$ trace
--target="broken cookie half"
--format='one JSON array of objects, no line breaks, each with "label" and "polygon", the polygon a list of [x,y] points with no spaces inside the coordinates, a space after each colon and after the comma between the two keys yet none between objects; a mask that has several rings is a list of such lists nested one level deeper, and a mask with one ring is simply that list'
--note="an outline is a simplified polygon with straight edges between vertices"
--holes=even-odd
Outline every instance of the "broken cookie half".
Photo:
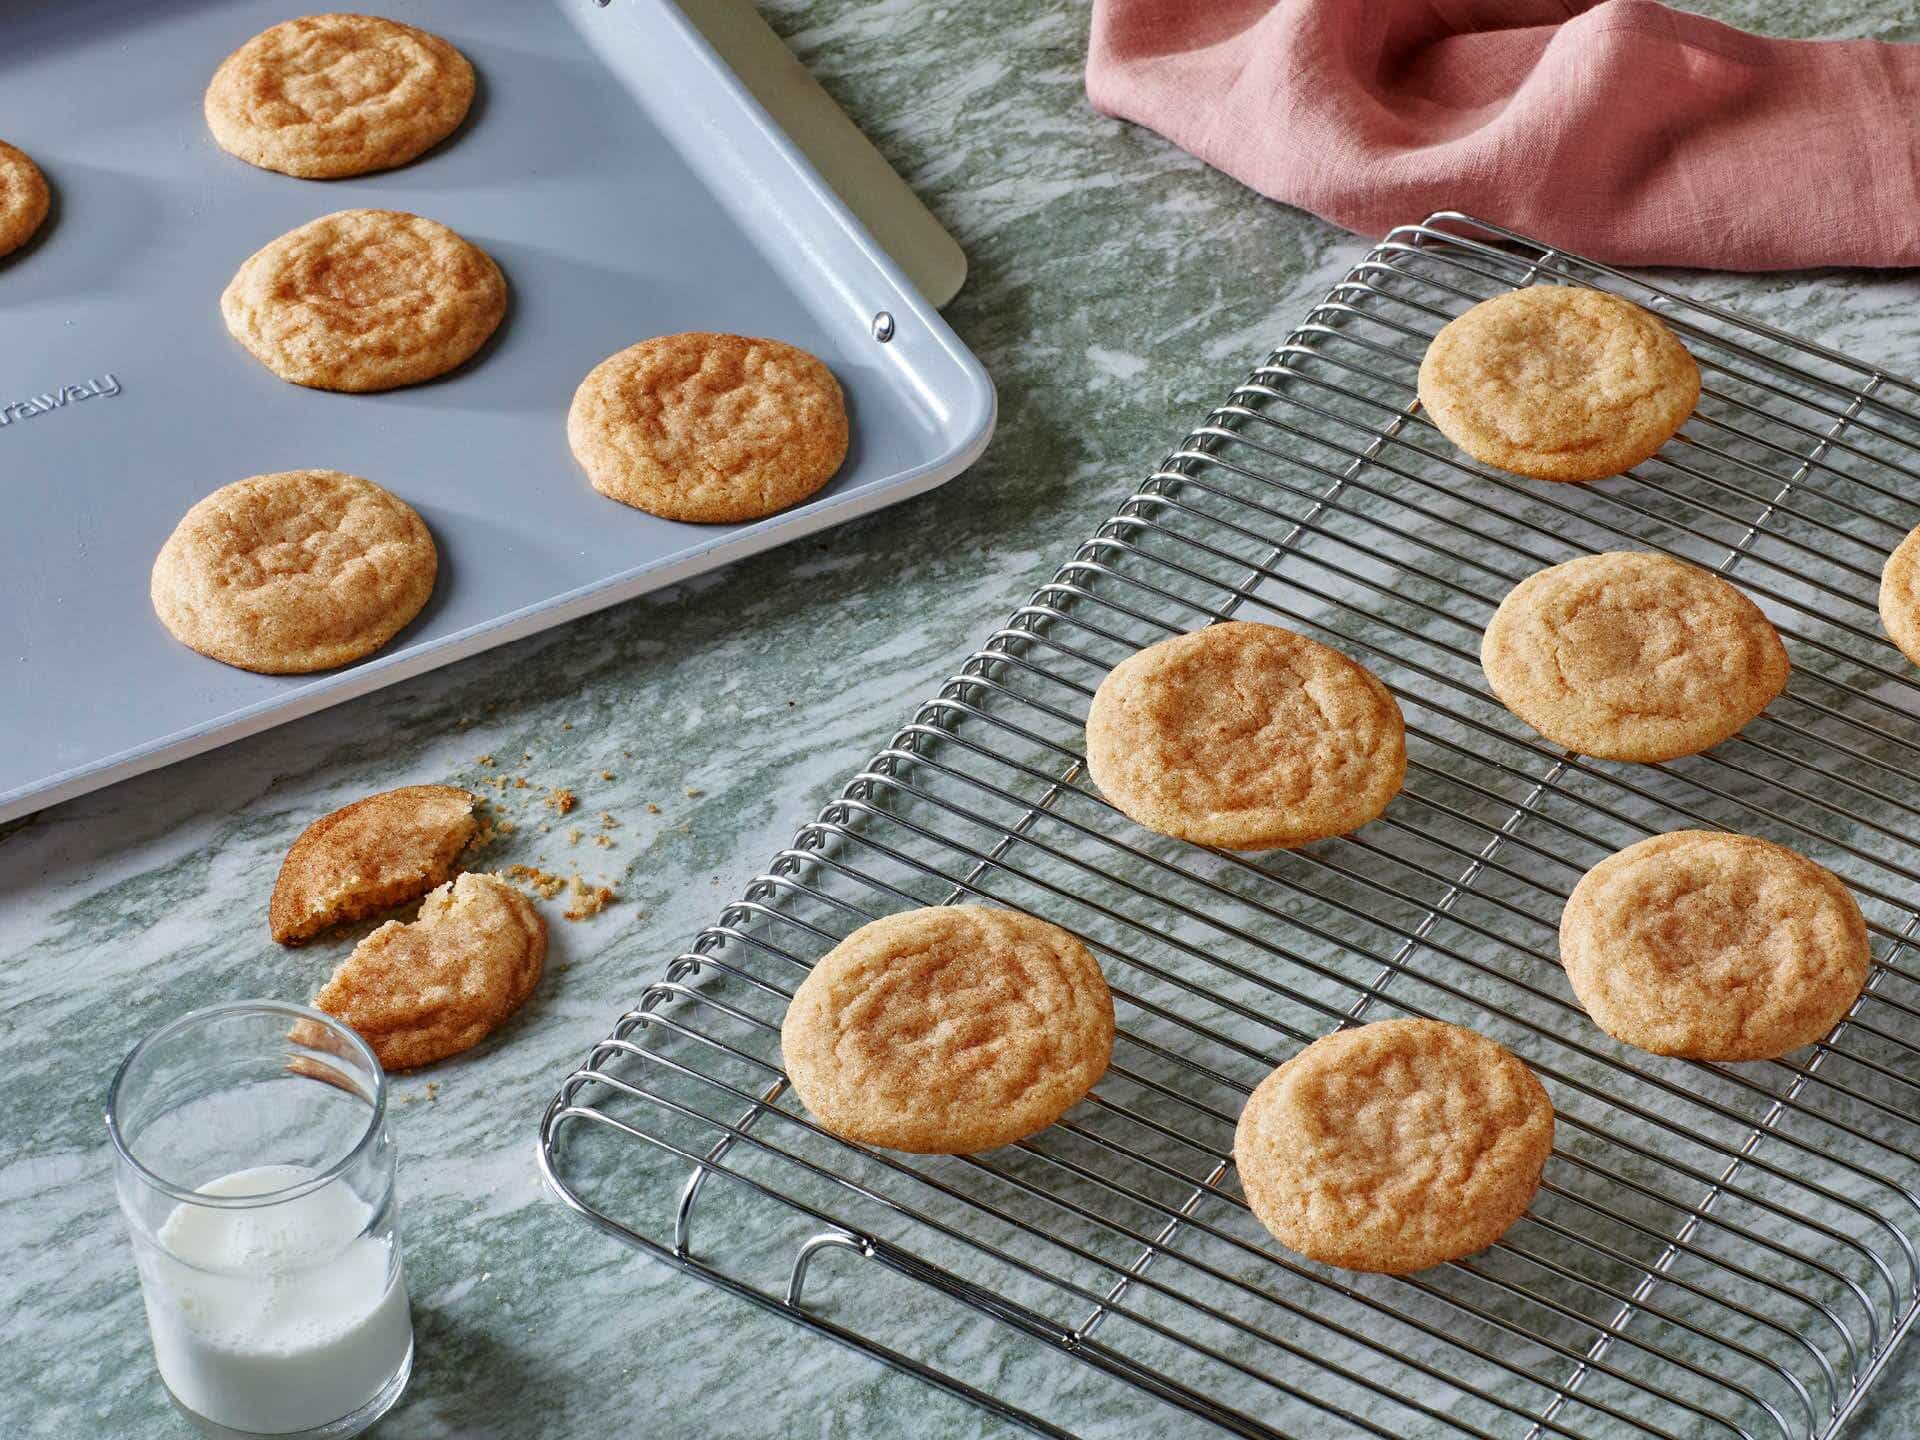
[{"label": "broken cookie half", "polygon": [[281,867],[268,910],[271,936],[282,944],[299,945],[327,928],[362,918],[419,897],[450,879],[455,863],[477,834],[477,795],[446,785],[415,785],[379,793],[332,812],[311,824],[294,843]]},{"label": "broken cookie half", "polygon": [[430,892],[413,923],[387,922],[362,941],[315,996],[312,1005],[349,1025],[372,1047],[384,1067],[395,1071],[415,1068],[472,1048],[513,1014],[534,990],[543,972],[547,943],[547,924],[529,900],[513,886],[489,874],[466,873]]}]

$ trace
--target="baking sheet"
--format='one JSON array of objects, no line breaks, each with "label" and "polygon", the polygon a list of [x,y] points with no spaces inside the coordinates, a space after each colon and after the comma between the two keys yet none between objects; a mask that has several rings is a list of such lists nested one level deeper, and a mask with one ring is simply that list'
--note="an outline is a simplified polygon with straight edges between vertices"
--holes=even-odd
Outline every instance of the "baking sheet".
[{"label": "baking sheet", "polygon": [[[0,550],[0,820],[270,726],[892,503],[953,477],[985,448],[996,404],[985,372],[667,0],[493,4],[389,0],[379,13],[441,33],[472,59],[481,82],[470,120],[442,147],[401,170],[341,181],[306,182],[258,170],[219,151],[205,129],[200,98],[217,62],[255,32],[302,11],[295,4],[49,2],[10,6],[0,61],[0,135],[34,156],[55,189],[55,209],[39,236],[0,268],[0,485],[7,498]],[[267,677],[236,670],[186,651],[157,622],[146,594],[153,555],[188,506],[243,475],[309,466],[343,469],[381,482],[420,510],[441,549],[440,581],[424,612],[376,657],[322,676]],[[567,452],[563,418],[575,384],[597,361],[639,338],[694,328],[780,337],[820,354],[843,383],[852,420],[852,449],[837,479],[806,505],[754,524],[707,528],[660,520],[597,496]],[[278,381],[226,335],[216,300],[240,261],[270,239],[325,212],[361,206],[411,210],[448,224],[497,258],[513,292],[502,329],[468,367],[423,386],[358,397],[307,390]],[[877,313],[893,317],[891,341],[874,338]]]}]

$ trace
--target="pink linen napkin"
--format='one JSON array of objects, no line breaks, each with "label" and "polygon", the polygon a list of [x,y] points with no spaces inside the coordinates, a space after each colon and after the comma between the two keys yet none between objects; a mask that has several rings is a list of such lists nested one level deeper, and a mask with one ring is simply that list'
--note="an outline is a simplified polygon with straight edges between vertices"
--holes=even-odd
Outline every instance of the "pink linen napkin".
[{"label": "pink linen napkin", "polygon": [[1839,265],[1920,265],[1920,44],[1766,39],[1640,0],[1095,0],[1086,89],[1096,109],[1143,124],[1259,191],[1372,237],[1441,208],[1463,210],[1604,261],[1757,270]]}]

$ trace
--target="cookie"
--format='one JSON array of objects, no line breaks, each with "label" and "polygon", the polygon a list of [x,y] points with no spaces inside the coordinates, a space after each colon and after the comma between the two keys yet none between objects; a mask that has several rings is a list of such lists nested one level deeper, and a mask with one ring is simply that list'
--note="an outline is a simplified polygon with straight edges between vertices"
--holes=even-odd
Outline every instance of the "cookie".
[{"label": "cookie", "polygon": [[1891,553],[1883,568],[1878,599],[1878,607],[1883,626],[1889,637],[1909,660],[1920,665],[1920,527],[1916,527]]},{"label": "cookie", "polygon": [[1087,1093],[1108,1067],[1115,1030],[1112,998],[1093,954],[1066,930],[1027,915],[997,908],[942,906],[894,914],[861,926],[821,959],[796,991],[781,1029],[782,1050],[794,1090],[820,1126],[851,1141],[918,1153],[964,1154],[1006,1145],[1047,1127]]},{"label": "cookie", "polygon": [[1493,1244],[1526,1211],[1537,1189],[1554,1140],[1554,1111],[1548,1096],[1529,1068],[1506,1048],[1469,1030],[1428,1019],[1379,1021],[1324,1036],[1278,1067],[1253,1091],[1236,1125],[1233,1154],[1245,1197],[1256,1216],[1282,1244],[1310,1259],[1351,1270],[1404,1274],[1470,1254]]},{"label": "cookie", "polygon": [[1097,689],[1086,722],[1088,771],[1105,796],[1126,815],[1153,831],[1204,845],[1247,851],[1294,846],[1354,830],[1379,816],[1402,786],[1406,765],[1403,716],[1393,697],[1370,671],[1325,645],[1277,626],[1229,621],[1153,644],[1115,667]]},{"label": "cookie", "polygon": [[27,154],[0,140],[0,257],[8,254],[25,244],[36,232],[47,216],[50,205],[50,191],[42,172]]},{"label": "cookie", "polygon": [[465,790],[443,785],[414,785],[372,795],[317,819],[299,835],[282,863],[269,906],[269,926],[274,941],[294,946],[327,929],[420,897],[450,878],[455,862],[479,829],[474,813],[479,798]]},{"label": "cookie", "polygon": [[1647,311],[1612,294],[1580,286],[1542,285],[1508,292],[1479,303],[1444,326],[1429,345],[1419,369],[1418,392],[1423,409],[1446,437],[1473,458],[1510,472],[1545,480],[1583,482],[1618,474],[1652,456],[1690,417],[1700,394],[1700,375],[1693,357],[1660,320]]},{"label": "cookie", "polygon": [[437,570],[437,550],[425,525],[412,507],[368,480],[333,470],[298,470],[250,477],[219,489],[193,506],[162,547],[152,570],[150,593],[156,614],[177,639],[200,653],[244,669],[273,674],[304,673],[343,665],[377,651],[422,609],[432,590]]},{"label": "cookie", "polygon": [[1643,840],[1602,860],[1577,883],[1564,909],[1560,929],[1561,959],[1576,995],[1599,1027],[1623,1042],[1659,1054],[1728,1061],[1774,1058],[1824,1037],[1848,1011],[1865,985],[1871,959],[1868,934],[1859,906],[1839,877],[1794,851],[1748,836],[1712,831],[1677,831]]},{"label": "cookie", "polygon": [[221,297],[221,310],[230,334],[276,375],[295,384],[332,391],[373,392],[418,383],[446,373],[468,360],[490,337],[505,314],[508,287],[490,256],[445,226],[419,216],[388,210],[347,210],[322,217],[279,237],[246,259]]},{"label": "cookie", "polygon": [[253,37],[220,64],[203,99],[206,122],[221,149],[255,166],[302,178],[339,178],[392,168],[407,163],[451,134],[466,116],[475,92],[475,71],[460,51],[435,35],[391,20],[354,14],[319,14],[286,21]]},{"label": "cookie", "polygon": [[468,872],[430,892],[413,923],[387,922],[361,942],[314,997],[312,1006],[346,1023],[365,1039],[389,1071],[415,1068],[471,1048],[506,1021],[531,994],[542,974],[547,946],[547,925],[529,899],[511,885],[491,875]]},{"label": "cookie", "polygon": [[1502,704],[1547,739],[1577,753],[1606,759],[1652,763],[1704,751],[1737,733],[1782,691],[1790,666],[1779,635],[1757,606],[1729,582],[1690,564],[1649,552],[1607,552],[1541,570],[1514,587],[1498,607],[1484,633],[1480,660],[1489,685]]},{"label": "cookie", "polygon": [[850,438],[842,389],[829,369],[812,354],[780,341],[710,333],[684,333],[647,340],[614,354],[591,370],[575,392],[567,417],[568,444],[598,493],[665,519],[727,524],[764,517],[807,499],[832,480],[846,455]]}]

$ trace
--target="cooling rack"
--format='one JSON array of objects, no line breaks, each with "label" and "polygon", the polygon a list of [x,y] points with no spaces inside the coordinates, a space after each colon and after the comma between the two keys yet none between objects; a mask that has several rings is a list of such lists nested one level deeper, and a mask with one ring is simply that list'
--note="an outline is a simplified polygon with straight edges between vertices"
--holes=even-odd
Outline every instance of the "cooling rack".
[{"label": "cooling rack", "polygon": [[[1829,1437],[1856,1408],[1920,1308],[1920,956],[1920,674],[1881,637],[1874,608],[1881,562],[1920,517],[1920,389],[1865,363],[1465,215],[1444,213],[1389,234],[1328,296],[686,950],[561,1087],[541,1126],[541,1165],[567,1204],[661,1260],[1046,1433],[1191,1433],[1275,1437]],[[781,1076],[778,1027],[793,986],[836,940],[875,914],[970,899],[1012,905],[1074,929],[1101,955],[1120,1013],[1114,1065],[1089,1099],[1028,1143],[970,1157],[908,1157],[848,1146],[813,1127]],[[1357,1276],[1305,1262],[1273,1242],[1246,1209],[1229,1162],[1232,1126],[1248,1091],[1274,1065],[1332,1028],[1406,1014],[1453,1020],[1515,1048],[1547,1084],[1559,1116],[1557,1146],[1530,1214],[1490,1251],[1410,1277]],[[1408,785],[1383,819],[1340,841],[1253,857],[1191,848],[1133,827],[1095,795],[1082,773],[1082,717],[1099,678],[1138,646],[1232,615],[1284,624],[1340,646],[1383,676],[1408,717]],[[1649,832],[1724,826],[1789,844],[1844,876],[1868,913],[1876,962],[1861,1001],[1824,1043],[1779,1061],[1726,1066],[1653,1057],[1616,1044],[1586,1021],[1555,960],[1559,908],[1583,869]],[[1597,762],[1548,747],[1490,698],[1475,659],[1481,628],[1509,587],[1538,567],[1618,547],[1659,549],[1730,576],[1775,620],[1795,666],[1787,691],[1743,734],[1708,754],[1650,767]],[[1699,411],[1653,461],[1591,487],[1531,483],[1470,464],[1418,413],[1413,380],[1427,339],[1448,318],[1488,295],[1530,282],[1599,285],[1659,312],[1701,361]]]}]

